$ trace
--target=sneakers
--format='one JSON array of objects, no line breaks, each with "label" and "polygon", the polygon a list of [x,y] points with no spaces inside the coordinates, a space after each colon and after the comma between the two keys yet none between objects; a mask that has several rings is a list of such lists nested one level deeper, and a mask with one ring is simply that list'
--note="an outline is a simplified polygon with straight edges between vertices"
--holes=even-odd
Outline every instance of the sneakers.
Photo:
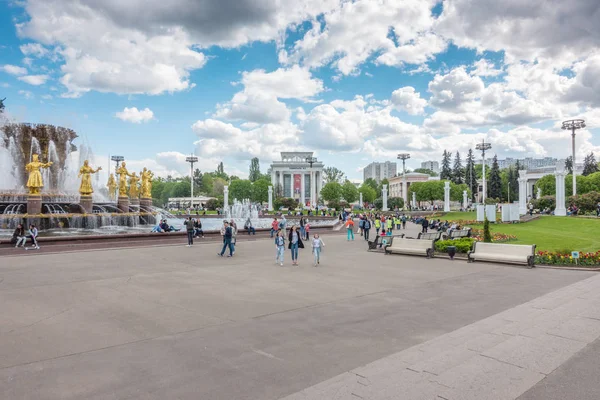
[{"label": "sneakers", "polygon": [[233,256],[231,255],[227,255],[228,258]]},{"label": "sneakers", "polygon": [[191,247],[191,245],[189,244],[187,245],[185,246],[187,247]]},{"label": "sneakers", "polygon": [[220,253],[217,253],[218,256],[222,257],[224,256]]},{"label": "sneakers", "polygon": [[283,263],[280,263],[280,266],[283,267]]}]

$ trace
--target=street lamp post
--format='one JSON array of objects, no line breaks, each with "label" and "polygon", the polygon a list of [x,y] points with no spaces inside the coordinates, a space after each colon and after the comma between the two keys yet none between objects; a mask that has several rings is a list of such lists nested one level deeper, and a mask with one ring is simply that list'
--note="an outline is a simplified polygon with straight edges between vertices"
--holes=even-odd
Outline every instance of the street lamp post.
[{"label": "street lamp post", "polygon": [[407,201],[408,200],[407,193],[408,189],[407,187],[406,176],[405,161],[410,158],[410,154],[408,153],[401,153],[396,157],[401,160],[402,160],[403,168],[403,178],[402,195],[404,202],[404,207],[406,207]]},{"label": "street lamp post", "polygon": [[486,163],[485,162],[485,154],[486,150],[490,150],[492,146],[488,141],[486,144],[485,140],[482,140],[482,142],[476,145],[476,149],[482,151],[482,158],[483,162],[482,165],[483,187],[482,200],[482,204],[485,204],[485,202],[487,191],[486,175],[485,170]]},{"label": "street lamp post", "polygon": [[193,170],[194,163],[198,162],[198,157],[197,157],[192,154],[191,156],[186,157],[186,162],[189,162],[191,166],[191,176],[190,174],[191,182],[191,196],[190,209],[193,209],[193,201],[194,195],[193,197],[194,191],[193,193],[194,187],[194,168]]},{"label": "street lamp post", "polygon": [[[117,171],[119,167],[119,164],[124,161],[124,157],[122,156],[115,155],[111,156],[111,161],[113,161],[116,163],[115,172],[115,177],[117,177]],[[116,192],[117,199],[114,200],[118,200],[119,191]],[[110,171],[107,172],[110,173]]]},{"label": "street lamp post", "polygon": [[573,184],[573,196],[577,195],[576,188],[576,166],[575,143],[575,131],[578,129],[582,129],[586,127],[585,121],[582,119],[576,119],[572,120],[563,121],[561,129],[566,130],[571,130],[572,138],[572,168],[573,172],[572,176]]}]

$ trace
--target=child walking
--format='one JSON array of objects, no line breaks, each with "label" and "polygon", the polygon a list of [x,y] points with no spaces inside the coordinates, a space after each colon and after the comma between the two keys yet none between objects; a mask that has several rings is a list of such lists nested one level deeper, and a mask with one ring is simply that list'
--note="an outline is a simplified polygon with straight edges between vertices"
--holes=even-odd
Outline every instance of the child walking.
[{"label": "child walking", "polygon": [[276,253],[276,264],[283,266],[284,259],[285,245],[285,239],[283,235],[283,231],[282,230],[278,230],[277,232],[277,236],[275,237]]},{"label": "child walking", "polygon": [[320,264],[320,254],[323,247],[325,246],[323,242],[320,238],[318,234],[315,234],[312,241],[312,249],[314,256],[314,267],[317,267],[318,264]]}]

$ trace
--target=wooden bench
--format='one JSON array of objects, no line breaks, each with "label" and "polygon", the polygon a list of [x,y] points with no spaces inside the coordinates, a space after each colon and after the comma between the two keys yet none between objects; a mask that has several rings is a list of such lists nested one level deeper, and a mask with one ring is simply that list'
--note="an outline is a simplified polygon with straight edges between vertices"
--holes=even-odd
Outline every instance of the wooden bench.
[{"label": "wooden bench", "polygon": [[521,245],[496,243],[474,242],[472,251],[468,252],[468,262],[481,261],[517,264],[524,264],[531,268],[535,267],[535,251],[536,245]]},{"label": "wooden bench", "polygon": [[434,240],[434,242],[440,240],[442,235],[442,232],[436,232],[424,233],[420,232],[417,238],[417,239],[426,240]]},{"label": "wooden bench", "polygon": [[415,239],[403,238],[394,239],[391,245],[385,248],[385,253],[388,254],[395,253],[399,254],[420,255],[427,256],[425,257],[429,258],[433,257],[434,253],[434,240]]},{"label": "wooden bench", "polygon": [[456,230],[452,231],[449,235],[447,234],[444,235],[444,240],[451,240],[463,238],[468,237],[470,237],[471,233],[471,229],[469,227],[468,229]]},{"label": "wooden bench", "polygon": [[369,251],[374,250],[378,250],[380,245],[382,249],[384,249],[392,244],[394,238],[403,238],[405,234],[397,234],[399,235],[387,236],[377,236],[375,240],[373,241],[368,241],[368,249]]}]

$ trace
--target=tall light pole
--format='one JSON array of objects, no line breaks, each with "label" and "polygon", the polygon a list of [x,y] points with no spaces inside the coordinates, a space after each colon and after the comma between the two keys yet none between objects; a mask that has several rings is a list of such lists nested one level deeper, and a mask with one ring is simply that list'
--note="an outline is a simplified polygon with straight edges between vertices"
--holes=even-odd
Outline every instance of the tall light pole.
[{"label": "tall light pole", "polygon": [[585,121],[582,119],[576,119],[572,120],[563,121],[561,129],[566,130],[571,130],[572,134],[572,166],[573,174],[572,172],[573,188],[573,196],[577,195],[576,188],[576,166],[575,143],[575,131],[578,129],[582,129],[586,127]]},{"label": "tall light pole", "polygon": [[405,161],[410,158],[410,154],[408,153],[400,153],[396,158],[402,160],[403,168],[403,178],[402,195],[404,202],[404,207],[406,207],[406,204],[408,200],[407,194],[408,190],[407,186],[406,177]]},{"label": "tall light pole", "polygon": [[482,161],[483,159],[482,167],[483,183],[483,187],[482,204],[485,204],[485,202],[487,191],[486,177],[485,168],[486,165],[485,160],[485,154],[486,150],[490,150],[492,146],[488,141],[486,144],[485,140],[482,140],[482,142],[476,145],[476,149],[482,151]]},{"label": "tall light pole", "polygon": [[[123,156],[113,155],[110,159],[116,163],[115,174],[115,178],[117,178],[117,171],[119,167],[119,164],[124,161],[124,157]],[[118,200],[119,193],[118,189],[116,193],[117,199],[114,200]],[[110,173],[110,169],[108,172]]]},{"label": "tall light pole", "polygon": [[[311,188],[314,185],[314,189],[312,188],[310,189],[311,193],[309,197],[309,198],[311,202],[310,206],[315,208],[315,210],[318,210],[318,193],[314,194],[318,190],[316,181],[313,183],[313,180],[317,181],[316,180],[316,174],[314,174],[315,179],[314,180],[313,177],[313,173],[312,168],[313,164],[317,162],[317,161],[316,157],[309,156],[304,160],[309,164],[311,169],[310,174],[311,180],[310,184]],[[313,195],[315,195],[315,200],[313,205],[312,199]]]},{"label": "tall light pole", "polygon": [[194,163],[198,162],[198,157],[197,157],[192,154],[191,156],[186,157],[186,162],[189,162],[191,166],[191,176],[190,174],[191,182],[191,196],[190,209],[193,209],[193,201],[194,195],[193,197],[194,191],[194,168],[193,170]]}]

